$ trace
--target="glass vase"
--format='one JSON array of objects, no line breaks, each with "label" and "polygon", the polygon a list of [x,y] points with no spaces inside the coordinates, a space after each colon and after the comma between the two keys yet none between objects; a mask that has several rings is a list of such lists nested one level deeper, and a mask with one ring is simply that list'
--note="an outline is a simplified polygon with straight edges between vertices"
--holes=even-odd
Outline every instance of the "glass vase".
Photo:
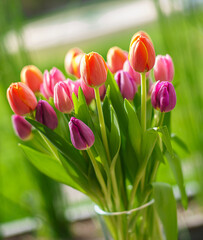
[{"label": "glass vase", "polygon": [[95,206],[95,211],[99,219],[101,225],[105,240],[155,240],[153,239],[159,240],[163,240],[164,238],[163,232],[154,206],[154,199],[145,204],[137,208],[133,209],[129,211],[113,212],[106,212],[102,210],[97,206]]}]

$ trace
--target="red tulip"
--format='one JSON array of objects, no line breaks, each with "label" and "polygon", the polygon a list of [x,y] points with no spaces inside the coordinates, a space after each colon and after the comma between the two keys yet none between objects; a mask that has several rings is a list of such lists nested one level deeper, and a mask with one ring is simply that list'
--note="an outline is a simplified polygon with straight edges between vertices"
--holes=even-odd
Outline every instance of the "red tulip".
[{"label": "red tulip", "polygon": [[86,54],[84,55],[81,62],[80,68],[81,78],[85,83],[87,85],[91,87],[98,87],[105,83],[105,82],[107,78],[107,66],[102,56],[95,52],[90,52],[92,53]]},{"label": "red tulip", "polygon": [[24,66],[21,72],[21,81],[24,83],[34,92],[40,91],[40,86],[43,82],[43,75],[39,69],[35,66],[34,65]]},{"label": "red tulip", "polygon": [[130,44],[129,55],[129,60],[131,65],[135,71],[140,72],[146,72],[152,69],[154,65],[155,61],[155,51],[152,43],[149,37],[145,36],[143,32],[141,33],[139,33],[135,34]]},{"label": "red tulip", "polygon": [[31,112],[32,111],[36,108],[37,104],[37,100],[34,94],[30,88],[25,84],[21,82],[17,82],[19,83],[12,83],[8,89],[7,92],[7,97],[10,105],[14,113],[21,116]]},{"label": "red tulip", "polygon": [[127,56],[126,52],[121,49],[120,48],[115,46],[115,47],[110,48],[107,54],[107,63],[109,68],[112,73],[116,73],[118,70],[122,70],[124,62],[127,60]]}]

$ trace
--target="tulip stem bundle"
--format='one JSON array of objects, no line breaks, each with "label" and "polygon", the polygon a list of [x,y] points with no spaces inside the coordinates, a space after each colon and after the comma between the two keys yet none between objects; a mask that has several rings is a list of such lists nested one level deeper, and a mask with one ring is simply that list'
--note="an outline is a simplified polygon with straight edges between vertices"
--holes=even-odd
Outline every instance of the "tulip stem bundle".
[{"label": "tulip stem bundle", "polygon": [[144,133],[146,130],[146,73],[144,72],[145,73],[141,73],[141,126]]}]

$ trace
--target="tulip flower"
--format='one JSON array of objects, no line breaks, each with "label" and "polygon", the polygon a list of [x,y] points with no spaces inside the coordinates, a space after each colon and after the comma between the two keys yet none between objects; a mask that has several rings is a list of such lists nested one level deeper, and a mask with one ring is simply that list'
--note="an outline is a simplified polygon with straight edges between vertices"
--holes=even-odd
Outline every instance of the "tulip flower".
[{"label": "tulip flower", "polygon": [[75,81],[73,81],[69,79],[68,79],[64,82],[66,82],[69,88],[71,97],[72,97],[73,92],[78,98],[78,90],[81,85],[81,80],[80,79]]},{"label": "tulip flower", "polygon": [[31,112],[32,111],[36,108],[37,104],[37,100],[34,94],[30,88],[25,84],[21,82],[17,82],[19,83],[12,83],[8,89],[7,92],[7,97],[10,105],[14,113],[21,116]]},{"label": "tulip flower", "polygon": [[172,58],[167,54],[166,56],[158,55],[156,58],[154,69],[154,73],[155,79],[156,81],[160,80],[161,81],[167,81],[171,82],[173,80],[174,74],[174,68]]},{"label": "tulip flower", "polygon": [[47,102],[43,100],[40,100],[37,105],[36,112],[36,121],[37,121],[43,124],[49,128],[53,130],[57,127],[58,123],[57,115],[56,114],[52,106]]},{"label": "tulip flower", "polygon": [[47,99],[49,99],[49,95],[48,97],[44,89],[44,85],[43,82],[40,86],[40,93]]},{"label": "tulip flower", "polygon": [[44,75],[44,80],[43,84],[44,90],[47,96],[49,97],[53,97],[54,91],[54,86],[55,86],[57,82],[64,81],[65,81],[65,77],[62,72],[58,69],[54,67],[50,70],[50,74],[47,70],[45,70]]},{"label": "tulip flower", "polygon": [[151,97],[151,101],[152,105],[155,109],[160,109],[161,112],[168,112],[170,111],[175,107],[176,103],[176,95],[174,87],[172,84],[172,83],[165,81],[157,81],[152,91]]},{"label": "tulip flower", "polygon": [[81,78],[85,83],[87,85],[91,87],[98,87],[105,83],[105,82],[107,78],[107,66],[102,56],[95,52],[90,52],[92,53],[86,54],[84,55],[81,62],[80,68]]},{"label": "tulip flower", "polygon": [[118,71],[115,75],[115,79],[118,85],[120,90],[123,97],[129,100],[133,100],[134,97],[136,92],[137,92],[137,87],[135,82],[130,75],[130,74],[122,70],[120,71]]},{"label": "tulip flower", "polygon": [[13,127],[15,132],[17,136],[23,140],[29,140],[32,134],[31,135],[31,131],[32,127],[31,124],[24,119],[24,117],[17,115],[13,115],[12,118]]},{"label": "tulip flower", "polygon": [[62,112],[65,113],[70,113],[73,109],[73,105],[71,93],[71,90],[70,90],[68,85],[67,82],[63,81],[57,83],[54,88],[54,103],[57,109]]},{"label": "tulip flower", "polygon": [[69,125],[71,141],[74,147],[80,150],[85,150],[89,148],[94,144],[95,138],[93,133],[91,129],[84,123],[80,120],[73,117],[70,120]]},{"label": "tulip flower", "polygon": [[110,48],[107,54],[107,63],[109,68],[112,73],[115,73],[123,68],[123,65],[126,60],[127,60],[127,56],[126,52],[121,49],[120,48],[115,46],[115,47]]},{"label": "tulip flower", "polygon": [[123,71],[128,72],[137,85],[140,85],[141,81],[141,78],[140,73],[136,72],[131,66],[129,60],[126,60],[123,66]]},{"label": "tulip flower", "polygon": [[133,39],[131,40],[129,52],[129,60],[132,67],[135,71],[143,73],[144,72],[146,72],[152,69],[154,65],[155,61],[155,53],[153,45],[149,37],[145,36],[142,31],[142,33],[139,33],[135,34]]},{"label": "tulip flower", "polygon": [[74,48],[70,49],[67,53],[65,57],[65,68],[67,72],[68,73],[72,74],[78,77],[79,79],[80,77],[80,64],[82,57],[84,54],[82,50],[78,48]]},{"label": "tulip flower", "polygon": [[33,92],[38,92],[40,90],[40,86],[43,82],[43,75],[39,69],[35,66],[34,65],[24,66],[21,72],[21,82],[25,83]]}]

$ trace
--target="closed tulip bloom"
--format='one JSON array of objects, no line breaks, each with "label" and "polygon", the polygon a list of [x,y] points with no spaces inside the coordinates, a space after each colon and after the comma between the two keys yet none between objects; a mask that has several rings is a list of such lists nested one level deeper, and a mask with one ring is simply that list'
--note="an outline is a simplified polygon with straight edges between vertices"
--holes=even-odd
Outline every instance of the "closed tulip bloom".
[{"label": "closed tulip bloom", "polygon": [[57,109],[62,112],[65,113],[70,113],[73,109],[73,104],[72,100],[71,91],[69,88],[68,84],[64,81],[57,83],[54,88],[54,103]]},{"label": "closed tulip bloom", "polygon": [[105,83],[105,82],[107,78],[107,66],[102,56],[95,52],[90,52],[92,53],[86,54],[84,55],[81,62],[80,68],[81,78],[85,83],[87,85],[91,87],[98,87]]},{"label": "closed tulip bloom", "polygon": [[21,82],[25,83],[33,92],[37,92],[40,91],[40,86],[43,82],[43,75],[39,69],[35,66],[34,65],[24,66],[21,72]]},{"label": "closed tulip bloom", "polygon": [[74,147],[80,150],[85,150],[89,148],[94,144],[95,138],[93,133],[91,129],[84,123],[80,120],[73,117],[70,120],[69,125],[71,141]]},{"label": "closed tulip bloom", "polygon": [[174,74],[174,67],[173,62],[171,57],[167,54],[166,56],[158,55],[156,58],[154,69],[154,73],[155,79],[156,81],[160,80],[161,81],[167,81],[171,82],[173,80]]},{"label": "closed tulip bloom", "polygon": [[132,78],[128,73],[122,70],[120,71],[118,71],[115,75],[115,79],[118,85],[120,90],[123,97],[129,100],[133,100],[134,97],[137,90],[137,88],[136,84]]},{"label": "closed tulip bloom", "polygon": [[143,72],[147,72],[153,68],[155,61],[155,51],[152,43],[150,39],[142,34],[137,33],[135,36],[132,40],[130,44],[129,55],[129,60],[131,65],[135,71],[143,73]]},{"label": "closed tulip bloom", "polygon": [[116,73],[117,71],[122,69],[123,67],[124,62],[126,61],[128,56],[127,53],[118,47],[115,46],[115,47],[110,48],[107,54],[107,60],[108,66],[110,70],[112,73]]},{"label": "closed tulip bloom", "polygon": [[54,91],[54,86],[55,86],[57,82],[64,81],[65,81],[65,77],[62,72],[58,69],[54,67],[50,70],[50,74],[47,70],[45,70],[44,75],[44,80],[43,84],[44,86],[44,90],[47,96],[49,97],[53,97]]},{"label": "closed tulip bloom", "polygon": [[43,124],[49,128],[53,130],[58,126],[58,121],[57,116],[52,106],[47,102],[43,100],[40,100],[37,105],[36,112],[36,121],[37,121]]},{"label": "closed tulip bloom", "polygon": [[[71,49],[67,52],[67,53],[65,57],[65,68],[68,74],[69,73],[75,75],[75,73],[78,73],[80,76],[80,70],[79,73],[76,69],[76,65],[77,66],[79,65],[76,63],[80,62],[78,57],[75,61],[76,56],[81,54],[82,57],[83,51],[81,49],[77,48],[73,48]],[[79,77],[78,75],[77,77]]]},{"label": "closed tulip bloom", "polygon": [[40,93],[47,99],[49,99],[49,95],[48,97],[44,89],[44,85],[43,82],[40,86]]},{"label": "closed tulip bloom", "polygon": [[16,134],[20,139],[25,140],[29,140],[32,134],[31,132],[32,127],[30,123],[25,120],[24,117],[17,115],[13,115],[12,118],[12,122],[14,130]]},{"label": "closed tulip bloom", "polygon": [[165,81],[157,81],[154,87],[153,88],[151,96],[151,100],[152,106],[156,109],[160,109],[161,112],[168,112],[172,110],[175,107],[176,103],[176,95],[174,87],[172,84],[172,83]]},{"label": "closed tulip bloom", "polygon": [[37,104],[37,100],[34,94],[30,88],[25,84],[21,82],[17,82],[19,83],[12,83],[8,89],[7,91],[7,95],[8,101],[14,113],[21,116],[31,112],[32,111],[36,108]]},{"label": "closed tulip bloom", "polygon": [[123,66],[123,71],[128,72],[137,85],[140,85],[141,81],[141,78],[140,73],[136,72],[131,66],[129,60],[126,60]]}]

